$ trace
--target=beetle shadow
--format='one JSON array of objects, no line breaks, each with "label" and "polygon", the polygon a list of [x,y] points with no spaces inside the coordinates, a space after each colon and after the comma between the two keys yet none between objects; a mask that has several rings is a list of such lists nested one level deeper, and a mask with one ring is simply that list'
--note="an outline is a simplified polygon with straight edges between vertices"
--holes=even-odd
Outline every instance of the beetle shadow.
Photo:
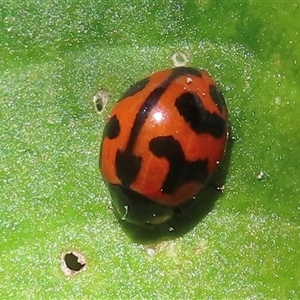
[{"label": "beetle shadow", "polygon": [[186,205],[181,209],[178,209],[172,219],[163,224],[146,227],[139,226],[125,221],[119,221],[122,228],[132,241],[141,244],[151,244],[160,242],[166,240],[171,240],[182,236],[191,230],[200,222],[204,219],[209,212],[211,212],[217,200],[223,196],[223,189],[219,187],[224,186],[229,169],[230,161],[233,145],[233,140],[229,138],[227,145],[227,149],[219,168],[206,185],[198,194],[193,202]]}]

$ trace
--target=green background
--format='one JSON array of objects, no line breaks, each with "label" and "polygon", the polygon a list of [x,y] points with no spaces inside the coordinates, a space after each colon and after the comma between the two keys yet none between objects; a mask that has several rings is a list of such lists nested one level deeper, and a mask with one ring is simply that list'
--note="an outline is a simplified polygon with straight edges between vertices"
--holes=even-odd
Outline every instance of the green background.
[{"label": "green background", "polygon": [[[300,299],[300,203],[299,199],[300,177],[299,95],[300,91],[300,4],[295,1],[276,2],[183,1],[29,1],[11,0],[0,3],[0,189],[1,193],[0,220],[1,239],[0,244],[0,299],[7,299],[296,299]],[[186,230],[160,233],[122,227],[116,220],[110,206],[110,198],[98,171],[98,151],[104,123],[114,103],[129,85],[157,70],[172,67],[171,56],[178,51],[186,53],[190,59],[187,65],[207,69],[219,84],[225,96],[230,114],[233,141],[230,147],[229,167],[224,190],[204,217]],[[87,263],[85,270],[69,278],[62,273],[60,260],[63,252],[76,249],[85,256]],[[97,114],[92,103],[93,95],[100,89],[108,90],[110,101],[103,114]],[[256,178],[261,171],[265,172],[262,180]],[[209,204],[210,192],[206,196]]]}]

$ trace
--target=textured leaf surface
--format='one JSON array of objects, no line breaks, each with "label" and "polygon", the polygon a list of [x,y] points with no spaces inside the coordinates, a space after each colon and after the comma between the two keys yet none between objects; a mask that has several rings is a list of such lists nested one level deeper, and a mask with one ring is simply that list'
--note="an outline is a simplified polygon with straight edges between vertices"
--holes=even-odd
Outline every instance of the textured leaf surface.
[{"label": "textured leaf surface", "polygon": [[[300,153],[299,121],[300,65],[300,8],[298,2],[276,2],[164,1],[41,1],[23,1],[13,0],[0,3],[0,71],[0,180],[1,202],[0,228],[1,232],[0,299],[196,299],[299,299],[300,295],[300,240],[299,199]],[[194,223],[181,232],[166,232],[164,238],[157,239],[161,233],[121,227],[116,221],[110,207],[109,195],[98,172],[98,152],[103,126],[110,109],[129,85],[159,69],[173,67],[171,56],[180,50],[189,56],[188,65],[207,69],[219,83],[227,101],[234,140],[230,148],[230,158],[225,190],[201,220],[194,218]],[[66,278],[61,269],[62,252],[76,250],[85,256],[87,263],[85,271]],[[97,116],[92,103],[93,96],[100,88],[109,91],[109,103],[104,113]],[[261,173],[263,179],[256,178]]]}]

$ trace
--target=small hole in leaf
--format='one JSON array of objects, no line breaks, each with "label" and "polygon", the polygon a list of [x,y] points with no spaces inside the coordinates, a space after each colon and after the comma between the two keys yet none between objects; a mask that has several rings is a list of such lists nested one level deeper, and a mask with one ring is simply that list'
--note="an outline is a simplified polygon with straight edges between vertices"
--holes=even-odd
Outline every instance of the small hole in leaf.
[{"label": "small hole in leaf", "polygon": [[61,263],[64,274],[68,276],[73,275],[80,272],[85,269],[86,265],[86,261],[84,256],[80,253],[76,251],[70,251],[62,254],[62,256]]},{"label": "small hole in leaf", "polygon": [[96,112],[100,114],[101,113],[102,113],[105,108],[106,105],[109,99],[109,95],[107,91],[103,90],[98,90],[93,97],[93,102]]},{"label": "small hole in leaf", "polygon": [[179,51],[177,52],[172,55],[172,59],[174,67],[176,67],[185,66],[187,63],[189,59],[188,60],[188,55],[181,51]]}]

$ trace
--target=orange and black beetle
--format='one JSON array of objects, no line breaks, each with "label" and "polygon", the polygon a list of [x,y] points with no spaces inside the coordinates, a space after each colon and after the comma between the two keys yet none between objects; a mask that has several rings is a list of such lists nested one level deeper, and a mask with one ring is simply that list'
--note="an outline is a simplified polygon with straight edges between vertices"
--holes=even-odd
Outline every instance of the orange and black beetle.
[{"label": "orange and black beetle", "polygon": [[187,67],[178,67],[157,72],[131,86],[114,107],[107,122],[104,130],[100,153],[100,164],[101,172],[111,194],[114,206],[118,216],[122,219],[141,225],[154,224],[160,224],[173,217],[175,209],[193,198],[201,189],[216,170],[225,151],[228,135],[227,110],[224,98],[215,83],[206,71]]}]

